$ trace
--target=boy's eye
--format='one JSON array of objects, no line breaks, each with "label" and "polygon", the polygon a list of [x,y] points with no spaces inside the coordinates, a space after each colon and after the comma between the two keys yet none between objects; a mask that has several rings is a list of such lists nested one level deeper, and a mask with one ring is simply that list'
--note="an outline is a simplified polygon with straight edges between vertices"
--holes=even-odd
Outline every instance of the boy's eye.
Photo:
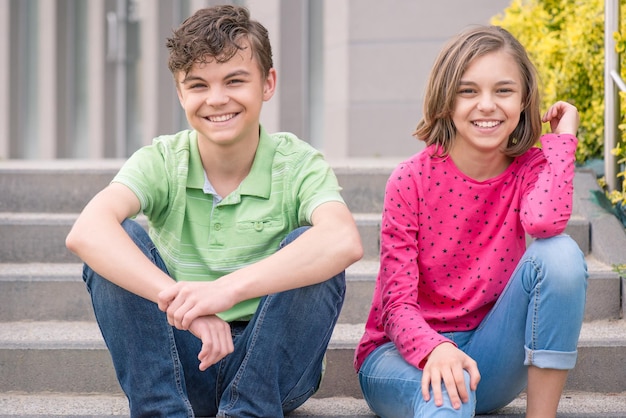
[{"label": "boy's eye", "polygon": [[228,81],[228,83],[229,85],[243,83],[243,80],[239,79],[232,79]]}]

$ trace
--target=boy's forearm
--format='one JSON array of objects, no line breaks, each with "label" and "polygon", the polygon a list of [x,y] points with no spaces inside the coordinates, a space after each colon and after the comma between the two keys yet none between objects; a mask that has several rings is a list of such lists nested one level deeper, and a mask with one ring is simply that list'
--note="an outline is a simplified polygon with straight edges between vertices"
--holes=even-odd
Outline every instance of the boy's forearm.
[{"label": "boy's forearm", "polygon": [[337,218],[327,221],[322,221],[310,228],[294,241],[266,259],[237,271],[223,278],[232,284],[236,300],[240,301],[313,284],[329,279],[344,270],[362,257],[363,251],[359,234],[351,214],[346,209],[346,213],[340,213]]},{"label": "boy's forearm", "polygon": [[93,270],[108,280],[129,291],[156,303],[159,292],[176,283],[148,259],[134,243],[118,222],[95,217],[87,211],[80,216],[66,240],[68,249],[74,253]]}]

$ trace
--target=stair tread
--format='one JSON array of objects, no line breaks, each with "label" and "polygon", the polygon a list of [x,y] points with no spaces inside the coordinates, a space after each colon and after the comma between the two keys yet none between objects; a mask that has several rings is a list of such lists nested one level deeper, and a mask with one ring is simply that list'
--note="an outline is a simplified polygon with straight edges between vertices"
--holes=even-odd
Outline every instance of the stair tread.
[{"label": "stair tread", "polygon": [[[10,417],[73,416],[107,417],[128,416],[128,407],[126,399],[123,395],[46,393],[41,394],[0,393],[0,418]],[[609,394],[566,391],[561,398],[558,417],[614,417],[623,416],[626,411],[626,393]],[[332,398],[311,398],[301,407],[290,416],[327,417],[374,417],[364,400],[346,397],[334,397]],[[525,405],[525,396],[523,394],[490,418],[498,418],[523,416]]]},{"label": "stair tread", "polygon": [[[41,344],[48,348],[77,348],[81,347],[98,348],[105,348],[97,323],[90,321],[17,321],[15,322],[0,322],[0,348],[12,348],[35,347]],[[615,345],[626,346],[626,320],[599,320],[583,323],[578,346],[609,345]],[[331,348],[339,348],[354,347],[362,335],[364,324],[354,324],[338,323],[335,328],[331,340]]]},{"label": "stair tread", "polygon": [[[29,278],[38,277],[44,279],[49,278],[68,276],[80,279],[82,272],[82,263],[64,263],[42,262],[40,263],[0,263],[0,280],[10,280],[16,278]],[[346,272],[348,276],[358,279],[364,279],[366,278],[375,279],[379,266],[379,261],[371,259],[362,259],[347,268]],[[619,276],[612,266],[603,262],[595,257],[591,253],[585,257],[589,272],[592,277],[594,273],[614,273],[616,277]]]},{"label": "stair tread", "polygon": [[0,263],[0,280],[29,279],[31,280],[36,279],[47,280],[64,279],[73,278],[71,279],[81,280],[82,270],[82,263]]}]

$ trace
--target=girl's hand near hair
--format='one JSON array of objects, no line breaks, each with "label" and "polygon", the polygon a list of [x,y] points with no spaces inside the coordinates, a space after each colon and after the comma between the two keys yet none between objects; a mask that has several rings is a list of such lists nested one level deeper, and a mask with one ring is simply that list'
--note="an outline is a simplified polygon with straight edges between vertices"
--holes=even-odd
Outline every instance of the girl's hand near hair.
[{"label": "girl's hand near hair", "polygon": [[579,114],[576,107],[569,103],[562,101],[558,101],[548,109],[542,118],[543,123],[549,122],[550,124],[551,132],[555,134],[567,134],[576,135],[579,124]]}]

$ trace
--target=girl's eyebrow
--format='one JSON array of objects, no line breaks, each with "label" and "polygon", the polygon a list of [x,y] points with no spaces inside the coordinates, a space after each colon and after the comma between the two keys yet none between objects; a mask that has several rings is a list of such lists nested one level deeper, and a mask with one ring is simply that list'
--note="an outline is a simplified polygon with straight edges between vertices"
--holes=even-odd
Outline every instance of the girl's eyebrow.
[{"label": "girl's eyebrow", "polygon": [[[497,85],[513,85],[517,84],[517,82],[511,79],[504,79],[506,80],[502,80],[495,83]],[[476,85],[477,83],[473,81],[469,80],[463,80],[463,79],[459,81],[460,86],[461,85]]]}]

